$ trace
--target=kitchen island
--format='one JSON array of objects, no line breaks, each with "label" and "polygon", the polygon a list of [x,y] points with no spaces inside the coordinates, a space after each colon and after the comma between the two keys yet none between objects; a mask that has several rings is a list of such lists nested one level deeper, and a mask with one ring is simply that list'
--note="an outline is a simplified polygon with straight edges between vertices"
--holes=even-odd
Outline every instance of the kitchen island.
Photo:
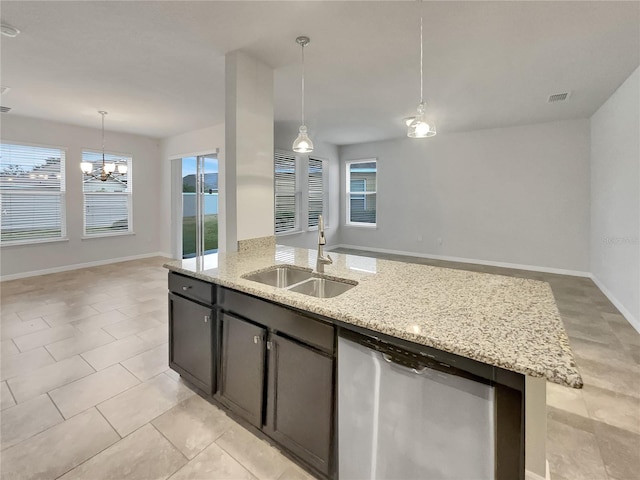
[{"label": "kitchen island", "polygon": [[[436,354],[443,362],[483,376],[497,385],[505,385],[508,401],[501,401],[497,411],[496,445],[499,465],[511,462],[519,464],[517,478],[524,476],[525,413],[534,407],[544,413],[544,397],[525,402],[525,379],[539,378],[576,388],[583,386],[550,287],[544,282],[347,255],[334,254],[334,263],[326,267],[325,276],[348,281],[356,286],[333,298],[318,298],[243,278],[252,273],[269,270],[275,265],[289,265],[293,268],[310,271],[315,265],[316,251],[267,244],[261,247],[254,246],[243,251],[172,262],[165,265],[177,278],[196,279],[216,288],[209,299],[195,298],[201,304],[211,341],[191,351],[209,351],[203,362],[209,367],[194,377],[175,361],[171,366],[206,393],[247,421],[307,467],[327,478],[336,478],[338,458],[335,446],[338,427],[336,411],[335,364],[324,360],[337,358],[337,341],[324,340],[323,324],[335,328],[335,339],[342,329],[379,338],[424,355]],[[305,459],[306,449],[287,444],[291,435],[279,435],[274,426],[277,410],[271,409],[276,400],[285,398],[275,394],[278,376],[266,368],[277,364],[266,351],[279,342],[292,350],[298,343],[308,349],[292,355],[299,360],[307,359],[319,369],[329,370],[327,388],[335,391],[324,401],[331,420],[326,428],[330,443],[327,455],[314,454]],[[246,363],[246,355],[229,349],[248,334],[255,344],[265,341],[265,348],[256,355],[257,374],[252,380],[256,387],[251,403],[237,400],[239,392],[246,396],[247,378],[242,380],[233,393],[237,366]],[[170,296],[178,306],[200,289],[200,285],[180,286],[175,281]],[[301,313],[311,319],[301,331],[293,320],[288,321],[290,332],[281,320],[255,319],[272,308],[274,318],[292,318]],[[520,430],[507,432],[503,419],[510,415],[501,410],[506,404],[517,405]],[[186,350],[184,335],[171,333],[170,348]],[[177,320],[177,308],[170,301],[170,326],[173,330]],[[195,338],[196,343],[209,334],[200,332]],[[513,450],[514,435],[520,440]],[[248,352],[251,344],[245,344],[242,351]],[[186,299],[181,297],[180,289],[186,292]],[[190,310],[180,307],[182,313]]]}]

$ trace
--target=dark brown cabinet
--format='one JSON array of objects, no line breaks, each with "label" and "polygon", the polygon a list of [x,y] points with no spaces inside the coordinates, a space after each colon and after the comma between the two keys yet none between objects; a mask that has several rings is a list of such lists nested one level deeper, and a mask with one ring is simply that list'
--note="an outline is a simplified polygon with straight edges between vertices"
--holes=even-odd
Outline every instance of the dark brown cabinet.
[{"label": "dark brown cabinet", "polygon": [[214,380],[213,358],[214,352],[214,344],[213,340],[215,320],[215,312],[211,306],[205,306],[174,294],[170,292],[169,297],[169,366],[206,393],[211,394],[213,390]]},{"label": "dark brown cabinet", "polygon": [[268,435],[302,459],[325,474],[329,473],[331,445],[333,409],[333,361],[332,357],[307,346],[295,342],[277,334],[272,334],[269,338],[269,364],[267,406],[267,417],[264,430]]},{"label": "dark brown cabinet", "polygon": [[216,397],[230,409],[238,414],[257,427],[262,427],[263,421],[262,414],[263,410],[265,359],[265,351],[266,329],[226,313],[221,313],[220,317],[221,331],[220,368],[220,379],[218,391]]}]

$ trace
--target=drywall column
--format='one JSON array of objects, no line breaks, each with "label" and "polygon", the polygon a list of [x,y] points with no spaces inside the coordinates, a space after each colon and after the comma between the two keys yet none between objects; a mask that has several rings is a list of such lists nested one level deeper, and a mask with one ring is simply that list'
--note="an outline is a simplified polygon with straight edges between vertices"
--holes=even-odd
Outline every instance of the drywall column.
[{"label": "drywall column", "polygon": [[237,250],[237,241],[274,235],[274,178],[273,161],[274,139],[273,92],[273,69],[240,51],[235,51],[225,55],[226,78],[225,147],[225,166],[224,170],[226,223],[225,235],[227,251]]}]

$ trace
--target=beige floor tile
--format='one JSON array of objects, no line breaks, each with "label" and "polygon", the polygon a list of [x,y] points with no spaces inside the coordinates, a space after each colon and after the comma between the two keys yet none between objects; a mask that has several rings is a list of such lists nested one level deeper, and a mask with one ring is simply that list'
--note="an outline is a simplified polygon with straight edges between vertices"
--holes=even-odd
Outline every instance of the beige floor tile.
[{"label": "beige floor tile", "polygon": [[158,301],[155,299],[142,302],[138,302],[133,305],[118,308],[119,311],[130,317],[136,317],[143,314],[152,312],[160,310],[159,308],[165,303],[159,305]]},{"label": "beige floor tile", "polygon": [[187,458],[192,459],[235,424],[225,413],[199,396],[194,395],[171,409],[153,421],[153,425],[179,449]]},{"label": "beige floor tile", "polygon": [[63,421],[62,417],[57,409],[47,394],[44,394],[19,404],[2,412],[1,433],[1,449],[4,450],[45,430]]},{"label": "beige floor tile", "polygon": [[624,323],[620,322],[609,322],[609,324],[617,338],[624,344],[629,345],[633,345],[640,348],[640,334],[627,322]]},{"label": "beige floor tile", "polygon": [[631,362],[625,368],[612,364],[606,360],[602,361],[593,361],[577,357],[576,362],[583,378],[584,382],[588,385],[593,386],[633,396],[640,398],[640,367]]},{"label": "beige floor tile", "polygon": [[123,362],[122,365],[139,379],[143,381],[147,380],[165,371],[169,368],[168,351],[168,344],[164,344],[142,353]]},{"label": "beige floor tile", "polygon": [[579,415],[586,417],[588,417],[588,413],[583,399],[581,390],[565,387],[551,382],[547,382],[547,405]]},{"label": "beige floor tile", "polygon": [[607,480],[607,475],[599,451],[595,435],[571,427],[562,423],[551,420],[547,421],[547,458],[549,462],[553,479],[555,474],[569,478],[582,479],[600,479]]},{"label": "beige floor tile", "polygon": [[79,332],[72,326],[68,325],[62,325],[51,328],[44,329],[36,332],[13,338],[14,341],[20,350],[24,352],[41,346],[48,345],[73,336]]},{"label": "beige floor tile", "polygon": [[49,325],[40,318],[37,318],[25,321],[17,320],[2,324],[0,328],[0,334],[3,340],[9,339],[25,335],[45,329],[49,329]]},{"label": "beige floor tile", "polygon": [[640,399],[633,397],[587,385],[583,389],[583,394],[586,406],[591,418],[635,433],[640,435]]},{"label": "beige floor tile", "polygon": [[16,403],[9,389],[6,381],[0,382],[0,410],[4,410],[11,407],[15,405]]},{"label": "beige floor tile", "polygon": [[136,378],[121,365],[117,364],[56,389],[52,390],[49,394],[65,418],[69,418],[104,401],[109,399],[130,388],[140,383]]},{"label": "beige floor tile", "polygon": [[99,410],[122,436],[127,435],[138,428],[194,394],[191,390],[179,383],[172,380],[163,373],[156,377],[130,389],[98,405]]},{"label": "beige floor tile", "polygon": [[153,328],[137,333],[137,336],[144,340],[149,344],[154,346],[166,343],[168,342],[168,324],[164,324]]},{"label": "beige floor tile", "polygon": [[16,376],[26,374],[47,365],[54,363],[53,357],[42,347],[39,348],[5,358],[3,358],[0,367],[1,374],[0,376],[2,381]]},{"label": "beige floor tile", "polygon": [[559,409],[549,405],[547,405],[547,419],[556,421],[580,430],[590,433],[595,433],[594,427],[593,425],[595,421],[589,417],[575,414],[565,410]]},{"label": "beige floor tile", "polygon": [[0,355],[2,359],[20,353],[14,342],[11,340],[3,340],[0,344]]},{"label": "beige floor tile", "polygon": [[164,479],[168,477],[185,464],[187,460],[154,428],[150,425],[146,425],[63,476],[60,480],[115,479],[139,480]]},{"label": "beige floor tile", "polygon": [[105,420],[94,408],[49,429],[2,452],[2,480],[54,479],[95,455],[120,439],[118,435]]},{"label": "beige floor tile", "polygon": [[219,438],[216,443],[228,453],[255,476],[261,480],[277,480],[290,465],[288,460],[279,452],[264,441],[260,440],[248,431],[240,426],[236,424]]},{"label": "beige floor tile", "polygon": [[570,338],[571,348],[574,354],[579,357],[587,360],[605,362],[611,365],[622,368],[630,368],[635,362],[633,358],[625,348],[614,348],[610,345],[600,343],[576,338]]},{"label": "beige floor tile", "polygon": [[286,469],[280,477],[279,480],[315,480],[316,478],[298,466],[293,464]]},{"label": "beige floor tile", "polygon": [[135,297],[131,297],[124,295],[120,296],[114,297],[109,300],[95,303],[92,303],[91,306],[98,311],[104,313],[116,310],[121,308],[126,307],[137,304],[137,300]]},{"label": "beige floor tile", "polygon": [[217,445],[213,443],[192,460],[184,466],[169,479],[172,480],[194,480],[198,479],[207,480],[252,480],[255,478],[241,465],[227,453]]},{"label": "beige floor tile", "polygon": [[74,336],[49,345],[45,347],[57,361],[94,349],[98,347],[116,341],[113,337],[100,329],[95,331],[86,333],[80,333]]},{"label": "beige floor tile", "polygon": [[137,336],[133,335],[83,353],[82,357],[93,366],[96,370],[100,370],[130,358],[142,352],[150,349],[150,346]]},{"label": "beige floor tile", "polygon": [[595,422],[595,426],[596,436],[607,472],[611,480],[630,480],[638,477],[640,470],[640,435],[599,422]]},{"label": "beige floor tile", "polygon": [[151,318],[147,318],[143,316],[129,319],[103,327],[103,330],[116,338],[120,339],[142,331],[150,329],[161,325],[159,322]]},{"label": "beige floor tile", "polygon": [[90,365],[85,362],[80,356],[75,356],[46,366],[24,375],[7,380],[15,399],[19,403],[86,376],[94,372]]},{"label": "beige floor tile", "polygon": [[81,320],[77,320],[70,322],[74,327],[80,331],[85,333],[97,330],[108,325],[114,324],[129,318],[122,313],[116,310],[101,313]]},{"label": "beige floor tile", "polygon": [[63,311],[68,308],[67,304],[62,301],[57,301],[53,303],[47,303],[33,306],[28,303],[25,304],[23,309],[16,311],[21,320],[24,321],[32,320],[40,318],[44,316]]},{"label": "beige floor tile", "polygon": [[81,305],[79,306],[70,306],[63,311],[43,316],[42,318],[52,327],[69,324],[74,321],[85,319],[100,313],[89,305]]}]

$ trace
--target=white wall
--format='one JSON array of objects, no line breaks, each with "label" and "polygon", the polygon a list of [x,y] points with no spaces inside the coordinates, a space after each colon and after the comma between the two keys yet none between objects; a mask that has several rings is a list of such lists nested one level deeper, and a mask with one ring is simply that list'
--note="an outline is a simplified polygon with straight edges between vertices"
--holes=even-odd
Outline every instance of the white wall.
[{"label": "white wall", "polygon": [[589,271],[589,119],[581,119],[524,126],[439,135],[426,139],[401,139],[340,147],[342,191],[345,183],[344,161],[376,157],[378,161],[378,216],[376,229],[345,226],[345,195],[341,199],[341,244],[497,263],[515,264],[549,270]]},{"label": "white wall", "polygon": [[[340,197],[340,175],[338,147],[333,144],[323,141],[322,138],[316,137],[310,132],[314,147],[313,157],[327,161],[329,170],[327,175],[328,181],[325,187],[326,197],[325,234],[328,248],[339,244],[339,233],[340,217],[339,213]],[[316,249],[317,245],[317,229],[305,230],[298,233],[277,235],[277,243],[296,247]],[[297,135],[299,125],[276,123],[275,128],[275,149],[291,152],[292,144]]]},{"label": "white wall", "polygon": [[[161,188],[162,194],[159,199],[160,216],[159,221],[159,249],[172,257],[178,250],[178,229],[172,229],[172,221],[177,222],[181,213],[173,210],[172,200],[177,188],[181,194],[182,182],[172,183],[172,159],[176,159],[196,155],[203,155],[218,152],[219,174],[219,191],[224,192],[224,146],[225,126],[224,123],[170,137],[165,138],[161,140],[161,156],[162,160],[161,177]],[[219,197],[219,228],[223,229],[225,224],[223,220],[224,212],[224,198]],[[181,180],[181,164],[178,168],[179,163],[173,162],[173,167],[178,169],[177,174]],[[219,240],[224,238],[223,232],[219,230]]]},{"label": "white wall", "polygon": [[159,252],[157,204],[162,196],[159,171],[160,159],[159,139],[106,131],[106,151],[131,154],[133,158],[132,165],[133,193],[133,228],[135,235],[95,238],[83,240],[83,210],[82,173],[79,167],[82,149],[101,150],[101,130],[30,118],[9,114],[2,117],[2,141],[56,146],[66,148],[66,209],[68,241],[18,246],[3,246],[0,251],[2,276],[18,276],[29,273],[60,269],[76,264],[107,261],[113,259],[151,254]]},{"label": "white wall", "polygon": [[598,285],[632,324],[640,332],[640,68],[638,68],[600,108],[591,118],[591,270]]}]

